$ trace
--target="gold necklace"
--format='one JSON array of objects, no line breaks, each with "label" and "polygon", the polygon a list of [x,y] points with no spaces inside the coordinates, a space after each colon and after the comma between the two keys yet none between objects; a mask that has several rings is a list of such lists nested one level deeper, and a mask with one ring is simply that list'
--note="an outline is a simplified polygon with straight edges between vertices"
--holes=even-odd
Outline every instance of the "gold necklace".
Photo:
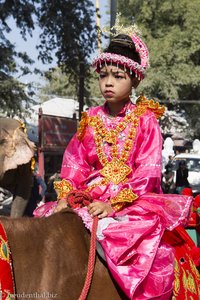
[{"label": "gold necklace", "polygon": [[[88,124],[94,128],[94,137],[96,145],[96,149],[99,160],[103,167],[100,172],[104,177],[100,183],[92,185],[87,189],[91,190],[94,186],[99,185],[104,185],[109,183],[110,181],[117,184],[125,180],[132,170],[125,162],[126,162],[129,156],[131,148],[132,148],[134,139],[136,135],[136,130],[138,126],[139,122],[139,118],[149,109],[155,114],[156,118],[160,117],[164,114],[165,107],[154,101],[153,99],[149,100],[143,95],[138,98],[135,110],[130,114],[124,117],[123,121],[118,124],[114,130],[108,131],[105,127],[102,120],[97,116],[90,116],[85,112],[82,113],[82,118],[79,125],[77,136],[79,140],[83,140],[87,126]],[[130,122],[132,122],[129,131],[127,139],[124,143],[124,147],[119,156],[117,145],[117,138],[119,134],[123,131]],[[103,142],[111,143],[111,161],[108,161],[107,157],[103,150]]]},{"label": "gold necklace", "polygon": [[[96,147],[97,154],[100,161],[103,167],[100,172],[104,177],[106,179],[113,182],[115,184],[117,184],[124,180],[127,176],[133,170],[125,163],[128,158],[133,144],[133,140],[136,135],[136,128],[139,122],[139,118],[132,113],[126,116],[125,116],[123,120],[117,125],[115,129],[107,130],[99,116],[95,116],[89,117],[89,125],[94,128],[94,136]],[[128,136],[124,143],[124,147],[119,156],[117,145],[117,139],[119,134],[126,128],[129,123],[131,123],[129,131]],[[109,161],[106,155],[103,150],[103,142],[107,142],[107,143],[111,144],[111,161]]]}]

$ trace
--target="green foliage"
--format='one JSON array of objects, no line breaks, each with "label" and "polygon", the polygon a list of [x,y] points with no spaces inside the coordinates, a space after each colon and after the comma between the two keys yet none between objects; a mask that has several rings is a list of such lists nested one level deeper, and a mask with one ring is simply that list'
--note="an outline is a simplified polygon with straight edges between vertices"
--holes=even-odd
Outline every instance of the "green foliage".
[{"label": "green foliage", "polygon": [[[147,73],[146,79],[139,85],[138,92],[143,92],[149,96],[157,99],[168,101],[168,103],[177,102],[184,100],[193,100],[200,101],[200,21],[200,0],[142,0],[118,0],[118,9],[124,17],[123,22],[126,25],[131,24],[134,20],[141,30],[143,34],[143,38],[148,46],[150,54],[150,68]],[[193,113],[200,106],[198,105],[192,109],[188,104],[180,108],[184,108],[188,116],[190,124],[195,124]]]},{"label": "green foliage", "polygon": [[68,97],[76,98],[77,96],[77,89],[75,84],[70,84],[70,75],[65,75],[67,74],[63,73],[61,69],[57,67],[57,68],[52,69],[45,73],[44,76],[46,83],[42,89],[41,88],[41,93],[40,98],[43,102],[50,99],[53,96]]},{"label": "green foliage", "polygon": [[90,76],[88,79],[89,81],[87,87],[86,100],[86,104],[87,102],[88,106],[94,106],[101,105],[104,101],[104,97],[103,99],[102,95],[100,91],[99,84],[99,75],[97,72],[96,73],[92,67],[90,70]]},{"label": "green foliage", "polygon": [[[41,90],[40,98],[43,102],[50,99],[54,96],[64,97],[68,98],[71,97],[76,100],[78,92],[78,85],[72,81],[71,82],[70,74],[66,74],[59,68],[55,68],[45,73],[45,76],[44,76],[46,83]],[[88,75],[85,79],[85,89],[84,94],[85,98],[85,102],[88,106],[95,105],[100,105],[103,101],[102,96],[100,92],[98,81],[98,74],[90,67]]]},{"label": "green foliage", "polygon": [[[15,50],[15,46],[9,41],[6,35],[11,29],[8,24],[8,21],[12,18],[16,25],[20,30],[22,36],[25,40],[27,31],[31,34],[31,32],[34,28],[34,24],[33,20],[32,15],[35,11],[34,4],[33,6],[34,1],[22,1],[18,0],[14,1],[8,0],[0,4],[0,58],[1,56],[0,65],[0,112],[11,116],[17,113],[19,116],[23,109],[33,101],[31,97],[32,95],[32,91],[29,86],[24,85],[14,78],[14,75],[19,74],[21,76],[30,72],[28,66],[34,62],[29,58],[26,53],[18,52]],[[16,61],[21,59],[22,65],[18,65],[20,64]]]},{"label": "green foliage", "polygon": [[12,77],[7,77],[7,79],[4,78],[3,81],[0,73],[0,75],[0,102],[1,108],[0,112],[2,112],[6,113],[6,115],[11,117],[15,115],[16,114],[19,116],[21,116],[22,111],[26,109],[29,102],[31,100],[28,95],[32,95],[32,92],[29,93],[26,91],[28,87],[18,81]]},{"label": "green foliage", "polygon": [[[49,0],[5,0],[0,5],[0,54],[1,58],[0,65],[0,102],[1,112],[9,114],[13,114],[21,109],[32,102],[31,95],[28,91],[28,87],[15,80],[16,76],[21,76],[30,72],[28,65],[34,62],[24,53],[16,52],[15,45],[12,45],[6,36],[11,30],[9,23],[11,18],[15,23],[16,27],[18,27],[25,41],[27,38],[27,34],[32,35],[34,28],[34,24],[37,24],[41,29],[40,41],[38,46],[39,52],[39,56],[43,63],[47,63],[51,62],[55,54],[58,65],[65,73],[68,79],[67,82],[68,86],[76,86],[69,92],[78,95],[78,87],[80,76],[86,76],[90,73],[88,59],[94,48],[96,39],[95,23],[93,18],[95,10],[93,3],[89,0],[80,1],[64,0],[57,0],[53,1]],[[80,64],[85,66],[83,75],[81,73]],[[54,87],[52,88],[61,94],[61,86],[58,90]],[[19,65],[19,58],[23,65]]]},{"label": "green foliage", "polygon": [[90,0],[78,1],[64,0],[58,0],[54,1],[50,0],[41,0],[38,12],[38,21],[39,25],[42,29],[42,33],[40,36],[41,42],[38,48],[40,52],[40,57],[43,62],[50,62],[52,59],[52,52],[54,52],[58,60],[58,65],[66,74],[70,74],[70,78],[74,83],[78,84],[80,73],[80,64],[83,63],[85,67],[85,73],[86,75],[89,69],[87,63],[88,59],[93,51],[96,41],[96,35],[94,18],[93,18],[95,11],[93,4]]},{"label": "green foliage", "polygon": [[150,53],[150,61],[151,67],[147,74],[147,78],[141,88],[152,97],[156,97],[162,99],[176,100],[193,99],[199,99],[200,91],[200,65],[199,67],[200,57],[200,4],[199,0],[161,0],[145,0],[141,1],[139,0],[125,1],[119,0],[118,4],[118,9],[124,17],[124,22],[128,23],[132,22],[132,15],[143,33],[144,39],[147,43]]}]

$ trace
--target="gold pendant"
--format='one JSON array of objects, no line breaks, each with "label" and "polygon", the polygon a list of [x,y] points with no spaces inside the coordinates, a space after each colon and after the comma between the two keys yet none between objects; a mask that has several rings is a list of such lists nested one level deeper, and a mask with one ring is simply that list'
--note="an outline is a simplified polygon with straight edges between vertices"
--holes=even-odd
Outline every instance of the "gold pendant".
[{"label": "gold pendant", "polygon": [[120,160],[116,158],[113,158],[113,160],[105,165],[105,166],[100,172],[104,177],[108,179],[115,184],[117,184],[124,180],[127,176],[127,175],[131,173],[131,168],[125,164],[125,163]]}]

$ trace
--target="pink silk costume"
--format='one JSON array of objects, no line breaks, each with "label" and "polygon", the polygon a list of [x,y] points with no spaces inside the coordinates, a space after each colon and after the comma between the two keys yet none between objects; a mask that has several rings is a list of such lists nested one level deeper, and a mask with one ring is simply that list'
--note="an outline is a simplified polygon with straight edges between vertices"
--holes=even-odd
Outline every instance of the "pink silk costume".
[{"label": "pink silk costume", "polygon": [[[98,221],[97,238],[103,249],[108,266],[115,280],[130,299],[138,300],[149,299],[171,299],[173,289],[174,273],[174,249],[162,240],[164,230],[172,230],[179,225],[185,225],[188,219],[192,198],[180,195],[163,195],[160,187],[161,179],[161,162],[162,138],[159,125],[156,116],[157,110],[154,102],[140,108],[138,118],[139,124],[135,126],[136,134],[132,141],[132,146],[125,164],[131,168],[131,172],[118,182],[112,182],[112,176],[108,178],[102,174],[102,166],[100,159],[97,134],[98,124],[96,128],[88,121],[88,117],[98,116],[109,132],[122,122],[126,115],[135,114],[137,107],[130,100],[116,117],[110,119],[106,104],[102,106],[91,108],[81,122],[80,130],[72,139],[65,150],[61,172],[61,178],[66,179],[67,183],[71,184],[74,190],[81,190],[88,191],[95,201],[110,202],[116,210],[111,215]],[[129,122],[117,136],[117,145],[119,156],[123,154],[124,144],[129,134],[132,122]],[[75,210],[82,219],[86,227],[91,231],[92,219],[88,212],[86,207]],[[47,204],[46,208],[40,207],[35,211],[35,216],[50,215],[55,205]],[[112,162],[111,143],[104,141],[102,149],[108,160]],[[101,180],[108,179],[106,183]]]}]

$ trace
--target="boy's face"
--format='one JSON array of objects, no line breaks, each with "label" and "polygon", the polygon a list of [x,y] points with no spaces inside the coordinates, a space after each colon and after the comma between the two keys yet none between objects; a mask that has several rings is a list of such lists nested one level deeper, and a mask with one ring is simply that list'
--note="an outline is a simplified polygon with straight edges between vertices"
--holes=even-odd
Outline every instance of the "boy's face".
[{"label": "boy's face", "polygon": [[121,68],[114,65],[110,65],[106,66],[105,64],[100,71],[99,76],[99,84],[101,92],[106,101],[111,102],[120,102],[127,101],[130,97],[135,78],[132,78],[129,73],[126,72]]}]

